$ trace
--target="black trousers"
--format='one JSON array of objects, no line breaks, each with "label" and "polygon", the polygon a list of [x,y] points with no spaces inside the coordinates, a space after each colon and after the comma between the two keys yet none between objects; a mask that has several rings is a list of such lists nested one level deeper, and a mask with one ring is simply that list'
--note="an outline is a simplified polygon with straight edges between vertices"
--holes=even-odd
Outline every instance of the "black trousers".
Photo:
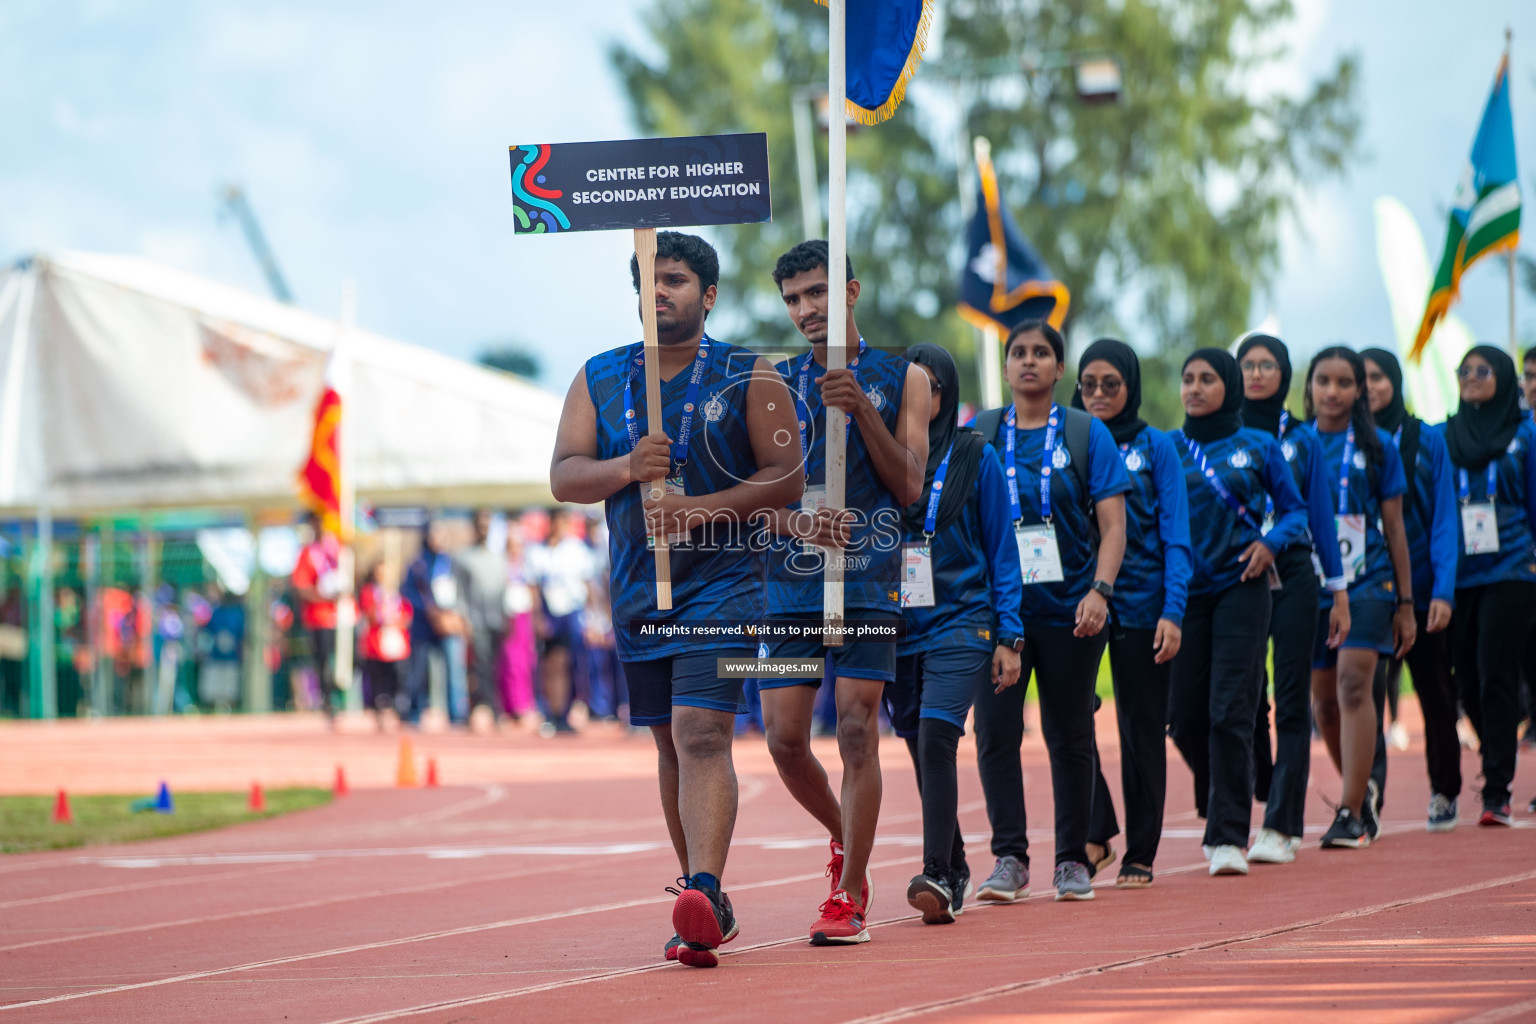
[{"label": "black trousers", "polygon": [[1204,802],[1207,821],[1203,844],[1247,846],[1253,793],[1253,738],[1257,704],[1256,667],[1263,657],[1270,617],[1270,593],[1267,580],[1262,577],[1237,584],[1220,593],[1190,597],[1183,625],[1183,645],[1172,666],[1170,710],[1170,733],[1179,751],[1198,778],[1208,778]]},{"label": "black trousers", "polygon": [[368,703],[377,710],[398,709],[397,703],[400,695],[405,666],[404,661],[385,661],[374,659],[364,659],[362,666],[362,671]]},{"label": "black trousers", "polygon": [[[1415,614],[1418,630],[1416,643],[1405,659],[1381,659],[1377,673],[1386,673],[1388,687],[1400,678],[1404,665],[1408,667],[1424,720],[1427,769],[1432,792],[1451,798],[1457,797],[1462,788],[1461,749],[1456,727],[1459,714],[1456,685],[1452,675],[1454,627],[1432,634],[1427,632],[1427,610],[1418,609]],[[1378,737],[1376,759],[1371,777],[1384,789],[1386,750],[1384,738]],[[1381,707],[1378,701],[1378,720],[1381,716]]]},{"label": "black trousers", "polygon": [[1519,681],[1527,635],[1536,623],[1536,583],[1509,581],[1456,590],[1456,612],[1453,617],[1455,678],[1462,704],[1480,739],[1484,785],[1481,797],[1485,808],[1495,808],[1509,802],[1516,760],[1518,726],[1522,716],[1519,704]]},{"label": "black trousers", "polygon": [[468,685],[471,707],[482,705],[488,706],[499,717],[502,712],[498,673],[500,658],[507,636],[505,628],[499,629],[477,627],[472,635],[468,653]]},{"label": "black trousers", "polygon": [[1270,742],[1270,706],[1266,662],[1261,654],[1255,675],[1259,703],[1254,732],[1255,797],[1266,803],[1264,826],[1293,837],[1302,836],[1310,770],[1312,730],[1311,697],[1311,658],[1320,600],[1308,546],[1292,544],[1275,559],[1283,590],[1271,593],[1272,605],[1269,634],[1274,643],[1274,717],[1276,741],[1272,757]]},{"label": "black trousers", "polygon": [[[1166,745],[1171,663],[1156,664],[1153,646],[1156,629],[1113,629],[1108,641],[1120,745],[1122,791],[1125,802],[1127,841],[1123,863],[1153,866],[1162,830],[1166,789]],[[1090,841],[1103,844],[1119,832],[1114,806],[1095,751],[1095,787]]]},{"label": "black trousers", "polygon": [[337,689],[335,670],[335,659],[337,640],[337,632],[335,628],[316,628],[310,630],[315,668],[320,688],[321,710],[328,716],[335,714],[334,699]]},{"label": "black trousers", "polygon": [[1106,643],[1105,631],[1092,638],[1074,638],[1072,626],[1030,625],[1022,654],[1020,682],[999,695],[988,682],[977,687],[974,718],[980,775],[992,830],[992,850],[996,857],[1011,855],[1028,864],[1027,823],[1020,753],[1023,731],[1023,711],[1028,682],[1032,672],[1038,689],[1042,733],[1049,753],[1055,814],[1055,864],[1070,862],[1087,863],[1086,847],[1091,819],[1095,768],[1093,708],[1097,673]]}]

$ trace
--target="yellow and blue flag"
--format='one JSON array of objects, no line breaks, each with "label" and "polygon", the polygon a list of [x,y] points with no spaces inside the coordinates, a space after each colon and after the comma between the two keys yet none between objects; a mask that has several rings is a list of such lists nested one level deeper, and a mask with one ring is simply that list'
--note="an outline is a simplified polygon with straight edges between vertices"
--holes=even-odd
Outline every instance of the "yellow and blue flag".
[{"label": "yellow and blue flag", "polygon": [[963,318],[980,328],[995,327],[1006,334],[1017,324],[1030,319],[1043,319],[1060,329],[1070,306],[1070,294],[1065,284],[1055,278],[1012,219],[1001,199],[995,170],[989,155],[977,154],[980,189],[976,210],[968,230],[966,260],[961,278],[958,311]]},{"label": "yellow and blue flag", "polygon": [[[907,85],[921,63],[934,13],[934,0],[847,0],[846,11],[847,54],[846,61],[847,115],[858,123],[868,125],[877,124],[891,117],[904,98]],[[827,0],[812,0],[825,7]]]},{"label": "yellow and blue flag", "polygon": [[1436,326],[1457,297],[1461,277],[1465,270],[1485,254],[1514,249],[1518,244],[1521,206],[1508,76],[1507,52],[1499,67],[1473,146],[1453,201],[1444,251],[1409,358],[1417,363]]}]

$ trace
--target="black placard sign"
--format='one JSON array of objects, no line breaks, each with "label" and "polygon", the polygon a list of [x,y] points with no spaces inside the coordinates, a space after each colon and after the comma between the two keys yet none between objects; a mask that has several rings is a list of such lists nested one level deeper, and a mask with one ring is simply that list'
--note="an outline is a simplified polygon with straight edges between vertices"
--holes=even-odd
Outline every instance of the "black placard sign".
[{"label": "black placard sign", "polygon": [[771,219],[767,138],[762,132],[728,135],[512,146],[510,150],[515,234],[766,222]]}]

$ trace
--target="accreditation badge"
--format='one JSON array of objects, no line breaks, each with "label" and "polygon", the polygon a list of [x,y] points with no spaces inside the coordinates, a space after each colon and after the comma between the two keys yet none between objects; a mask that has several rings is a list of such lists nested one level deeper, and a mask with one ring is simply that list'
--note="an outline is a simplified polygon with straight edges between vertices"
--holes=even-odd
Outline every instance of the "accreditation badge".
[{"label": "accreditation badge", "polygon": [[1343,578],[1346,585],[1353,583],[1364,572],[1366,549],[1366,528],[1364,514],[1336,514],[1336,529],[1340,555],[1343,566]]},{"label": "accreditation badge", "polygon": [[1032,526],[1016,526],[1015,531],[1020,560],[1023,585],[1064,581],[1061,559],[1054,529],[1050,524],[1040,524]]},{"label": "accreditation badge", "polygon": [[1499,551],[1499,531],[1495,507],[1492,502],[1465,503],[1460,507],[1464,544],[1464,552],[1468,555],[1495,553]]},{"label": "accreditation badge", "polygon": [[903,570],[900,589],[900,607],[905,608],[926,608],[935,606],[935,592],[933,580],[931,548],[927,544],[909,543],[903,546]]}]

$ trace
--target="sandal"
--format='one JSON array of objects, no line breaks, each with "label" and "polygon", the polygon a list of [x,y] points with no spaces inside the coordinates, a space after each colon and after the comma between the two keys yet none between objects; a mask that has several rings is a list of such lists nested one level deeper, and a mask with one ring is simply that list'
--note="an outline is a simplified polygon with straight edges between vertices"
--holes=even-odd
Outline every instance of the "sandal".
[{"label": "sandal", "polygon": [[1116,882],[1116,889],[1140,889],[1150,887],[1154,878],[1152,870],[1141,865],[1129,864],[1124,864]]},{"label": "sandal", "polygon": [[1117,853],[1112,845],[1107,842],[1103,844],[1093,843],[1089,845],[1097,846],[1102,845],[1104,852],[1098,859],[1093,859],[1090,853],[1089,874],[1090,878],[1095,877],[1098,872],[1109,866],[1115,861]]}]

